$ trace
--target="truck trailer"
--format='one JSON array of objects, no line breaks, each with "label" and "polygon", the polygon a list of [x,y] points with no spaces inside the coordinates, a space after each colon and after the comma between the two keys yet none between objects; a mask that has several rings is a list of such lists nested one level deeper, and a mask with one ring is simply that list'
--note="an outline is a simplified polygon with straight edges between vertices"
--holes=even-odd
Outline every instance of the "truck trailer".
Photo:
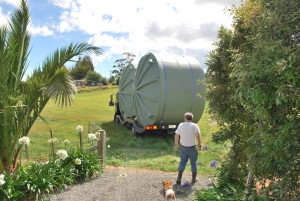
[{"label": "truck trailer", "polygon": [[198,60],[192,57],[188,57],[175,55],[166,55],[147,53],[140,60],[137,67],[130,63],[124,70],[121,75],[119,85],[119,90],[116,96],[114,120],[116,123],[120,123],[131,129],[134,134],[143,134],[147,132],[161,132],[173,134],[180,123],[184,121],[184,113],[188,112],[192,112],[194,116],[193,122],[198,122],[203,114],[205,103],[205,86],[203,82],[204,78],[204,73]]}]

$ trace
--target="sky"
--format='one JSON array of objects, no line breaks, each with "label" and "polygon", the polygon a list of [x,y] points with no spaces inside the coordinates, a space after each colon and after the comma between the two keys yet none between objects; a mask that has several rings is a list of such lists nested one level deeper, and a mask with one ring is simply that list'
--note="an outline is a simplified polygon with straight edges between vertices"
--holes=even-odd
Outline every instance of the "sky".
[{"label": "sky", "polygon": [[[196,58],[200,62],[203,69],[207,68],[205,64],[206,56],[214,47],[213,43],[217,40],[217,33],[221,25],[231,28],[232,20],[230,13],[225,10],[233,5],[240,5],[242,0],[27,0],[31,17],[31,19],[28,30],[31,35],[29,66],[27,72],[27,76],[44,61],[43,60],[57,49],[65,46],[71,43],[84,42],[94,45],[103,49],[103,54],[99,56],[91,55],[96,72],[107,78],[111,77],[111,72],[116,59],[122,58],[122,53],[129,52],[136,55],[135,64],[139,62],[140,58],[148,52],[167,54],[174,54],[182,56],[191,56]],[[0,0],[0,26],[7,24],[7,20],[11,14],[19,4],[21,0]],[[76,63],[68,63],[68,67],[73,67]]]}]

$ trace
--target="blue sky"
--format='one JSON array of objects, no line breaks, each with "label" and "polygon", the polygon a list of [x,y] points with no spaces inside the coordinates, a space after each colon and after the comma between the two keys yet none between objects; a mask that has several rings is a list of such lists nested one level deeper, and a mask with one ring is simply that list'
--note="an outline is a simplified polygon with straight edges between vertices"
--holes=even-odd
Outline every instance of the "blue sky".
[{"label": "blue sky", "polygon": [[[87,42],[100,47],[104,50],[104,54],[100,56],[91,55],[95,67],[95,71],[108,78],[115,60],[122,57],[122,52],[131,52],[137,56],[134,62],[137,64],[140,58],[147,52],[170,54],[175,54],[185,56],[192,56],[198,59],[205,70],[205,57],[208,52],[214,48],[213,43],[216,39],[217,32],[220,26],[230,27],[232,20],[228,12],[225,12],[225,8],[230,7],[232,4],[239,5],[241,0],[156,0],[54,0],[27,0],[31,16],[31,21],[29,27],[29,31],[31,35],[31,50],[27,74],[29,74],[50,54],[56,49],[64,46],[72,42]],[[20,0],[0,0],[0,25],[6,25],[8,17],[11,13],[19,4]],[[74,64],[67,64],[70,67]]]}]

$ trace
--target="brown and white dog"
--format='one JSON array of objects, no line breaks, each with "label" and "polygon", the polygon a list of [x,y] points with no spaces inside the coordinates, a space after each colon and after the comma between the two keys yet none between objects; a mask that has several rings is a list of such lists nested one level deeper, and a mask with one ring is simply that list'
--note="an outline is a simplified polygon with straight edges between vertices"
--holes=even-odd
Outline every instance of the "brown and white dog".
[{"label": "brown and white dog", "polygon": [[177,201],[176,200],[176,198],[175,193],[172,186],[172,182],[168,180],[166,180],[162,182],[163,184],[163,191],[164,199],[168,201],[170,199]]}]

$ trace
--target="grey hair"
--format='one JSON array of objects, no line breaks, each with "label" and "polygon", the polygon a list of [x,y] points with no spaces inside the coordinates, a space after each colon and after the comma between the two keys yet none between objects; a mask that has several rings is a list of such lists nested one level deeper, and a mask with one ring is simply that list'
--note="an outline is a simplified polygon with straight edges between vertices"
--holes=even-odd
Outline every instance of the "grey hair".
[{"label": "grey hair", "polygon": [[185,119],[189,121],[192,121],[193,117],[193,114],[189,112],[188,112],[184,114]]}]

